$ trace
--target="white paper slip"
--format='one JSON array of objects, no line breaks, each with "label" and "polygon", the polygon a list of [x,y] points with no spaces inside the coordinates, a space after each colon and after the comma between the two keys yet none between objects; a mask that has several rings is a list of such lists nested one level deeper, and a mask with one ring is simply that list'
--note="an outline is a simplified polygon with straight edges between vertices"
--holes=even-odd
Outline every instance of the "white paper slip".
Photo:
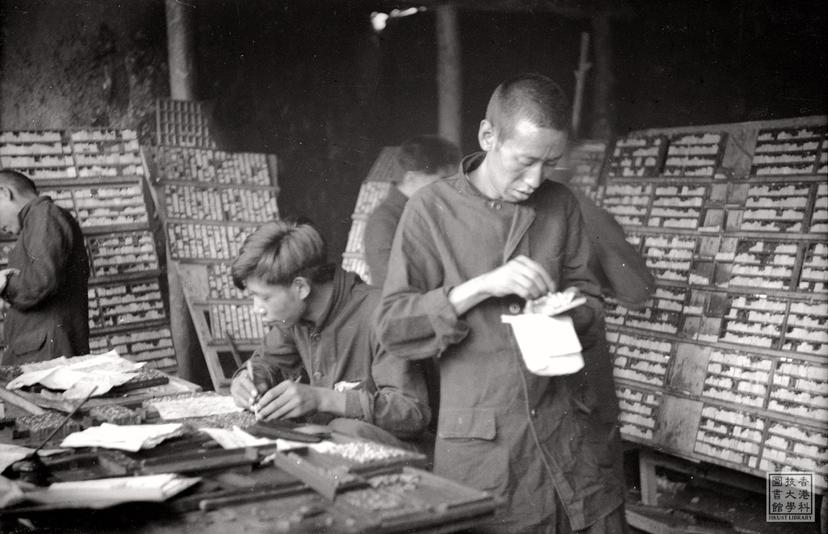
[{"label": "white paper slip", "polygon": [[272,439],[256,437],[234,425],[232,430],[217,428],[200,428],[199,430],[207,434],[220,445],[223,449],[230,449],[275,444],[278,450],[281,451],[304,447],[308,444],[281,439]]},{"label": "white paper slip", "polygon": [[46,488],[24,493],[27,499],[42,504],[61,505],[68,508],[103,508],[126,502],[162,502],[199,482],[200,478],[194,477],[181,477],[175,474],[160,474],[155,475],[111,478],[55,483]]},{"label": "white paper slip", "polygon": [[582,347],[575,331],[571,318],[567,316],[549,316],[541,314],[524,314],[522,315],[503,315],[502,321],[511,325],[525,364],[528,370],[534,374],[545,376],[554,376],[572,374],[583,368],[584,362],[581,353]]},{"label": "white paper slip", "polygon": [[11,390],[38,384],[50,389],[65,391],[63,397],[67,399],[82,399],[94,388],[93,396],[99,396],[135,377],[144,363],[135,363],[120,357],[115,350],[102,354],[68,358],[63,357],[22,367],[25,372],[8,383],[7,388]]}]

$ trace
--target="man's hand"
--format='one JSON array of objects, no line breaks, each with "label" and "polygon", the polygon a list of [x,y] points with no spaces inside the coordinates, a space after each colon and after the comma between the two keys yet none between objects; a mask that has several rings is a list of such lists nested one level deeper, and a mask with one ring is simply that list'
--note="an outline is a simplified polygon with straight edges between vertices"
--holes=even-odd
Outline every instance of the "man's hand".
[{"label": "man's hand", "polygon": [[471,279],[453,288],[448,297],[457,314],[461,315],[489,297],[500,297],[515,294],[527,300],[532,300],[548,293],[556,291],[556,285],[547,272],[539,263],[525,256],[518,256],[499,268]]},{"label": "man's hand", "polygon": [[18,269],[12,268],[8,268],[0,270],[0,293],[2,293],[5,289],[9,279],[13,275],[21,273]]},{"label": "man's hand", "polygon": [[258,392],[248,372],[240,372],[233,380],[230,391],[236,405],[244,409],[252,410],[258,396]]},{"label": "man's hand", "polygon": [[264,394],[258,402],[258,418],[267,420],[299,417],[306,414],[320,411],[325,401],[325,396],[333,391],[298,383],[288,380],[284,380]]},{"label": "man's hand", "polygon": [[525,256],[518,256],[502,266],[483,275],[482,289],[490,296],[499,297],[515,294],[526,300],[534,299],[556,290],[556,285],[547,272],[539,263]]}]

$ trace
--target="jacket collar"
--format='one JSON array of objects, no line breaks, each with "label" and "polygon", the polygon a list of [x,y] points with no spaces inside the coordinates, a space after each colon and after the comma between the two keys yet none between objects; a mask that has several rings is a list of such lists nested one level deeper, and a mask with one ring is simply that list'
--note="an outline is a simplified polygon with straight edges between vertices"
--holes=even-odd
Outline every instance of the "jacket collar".
[{"label": "jacket collar", "polygon": [[337,266],[334,273],[330,298],[326,306],[325,310],[316,324],[309,322],[306,323],[316,332],[320,332],[326,328],[333,320],[337,316],[339,311],[347,300],[347,296],[354,285],[359,282],[354,274],[343,270]]},{"label": "jacket collar", "polygon": [[[509,232],[503,252],[503,262],[508,262],[518,249],[524,236],[534,222],[536,213],[535,208],[536,204],[534,195],[526,201],[521,203],[513,203],[514,210]],[[460,165],[461,173],[460,178],[456,183],[456,188],[460,193],[479,198],[488,203],[493,202],[476,188],[471,181],[469,174],[481,164],[485,158],[486,152],[476,152],[463,158]]]}]

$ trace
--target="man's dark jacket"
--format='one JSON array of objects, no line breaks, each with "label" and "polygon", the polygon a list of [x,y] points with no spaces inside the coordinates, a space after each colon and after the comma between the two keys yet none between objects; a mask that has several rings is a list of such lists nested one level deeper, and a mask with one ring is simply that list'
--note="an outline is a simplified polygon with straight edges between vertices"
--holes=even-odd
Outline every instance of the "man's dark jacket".
[{"label": "man's dark jacket", "polygon": [[28,203],[20,212],[21,231],[8,259],[8,268],[19,269],[19,273],[11,275],[2,296],[11,306],[7,311],[4,327],[5,352],[1,364],[11,365],[45,360],[61,356],[81,355],[89,352],[88,299],[87,289],[90,269],[84,240],[79,224],[66,210],[54,204],[49,197],[41,196]]}]

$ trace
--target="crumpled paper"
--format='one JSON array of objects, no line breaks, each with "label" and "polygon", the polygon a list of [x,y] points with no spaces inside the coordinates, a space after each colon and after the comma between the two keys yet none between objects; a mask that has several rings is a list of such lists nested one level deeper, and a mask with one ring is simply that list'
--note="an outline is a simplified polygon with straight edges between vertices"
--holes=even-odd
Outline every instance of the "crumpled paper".
[{"label": "crumpled paper", "polygon": [[93,390],[92,396],[99,396],[137,376],[137,372],[145,363],[135,363],[120,357],[115,350],[102,354],[76,358],[59,358],[29,366],[22,366],[23,373],[8,383],[6,387],[11,390],[38,384],[53,390],[64,390],[63,397],[67,399],[84,399]]}]

